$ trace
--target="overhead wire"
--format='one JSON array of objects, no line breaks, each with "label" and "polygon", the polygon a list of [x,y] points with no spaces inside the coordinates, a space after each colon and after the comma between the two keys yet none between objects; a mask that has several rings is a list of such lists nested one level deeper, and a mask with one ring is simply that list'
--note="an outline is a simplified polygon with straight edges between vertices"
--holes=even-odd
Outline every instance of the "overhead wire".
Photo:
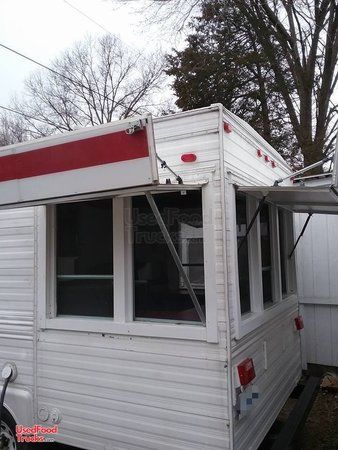
[{"label": "overhead wire", "polygon": [[112,35],[112,33],[106,28],[94,19],[84,12],[78,8],[68,1],[67,0],[63,0],[67,5],[76,11],[81,15],[83,16],[96,25],[100,28],[107,33]]},{"label": "overhead wire", "polygon": [[91,93],[94,93],[98,95],[104,99],[108,99],[110,98],[106,96],[88,86],[85,85],[79,81],[71,78],[66,75],[61,73],[54,69],[28,56],[16,50],[1,43],[0,42],[0,47],[1,47],[37,65],[65,79],[73,84],[75,84],[87,90]]},{"label": "overhead wire", "polygon": [[129,47],[132,51],[136,50],[129,44],[125,42],[117,35],[113,33],[96,20],[80,9],[67,0],[63,0],[68,6],[93,23],[108,34],[112,36],[122,42],[124,46]]},{"label": "overhead wire", "polygon": [[[52,68],[29,56],[2,43],[0,43],[0,47],[21,57],[56,75],[61,77],[73,84],[77,85],[82,88],[90,92],[98,95],[105,100],[110,100],[109,96],[101,94],[100,92],[84,84],[77,80],[75,80],[68,76]],[[107,33],[112,36],[118,39],[122,42],[122,40],[102,25],[87,14],[75,6],[67,0],[63,0],[67,5],[86,18]],[[0,105],[0,109],[17,114],[30,119],[35,120],[48,125],[52,125],[48,121],[42,120],[30,115],[11,108]],[[126,45],[131,48],[128,44],[123,44]]]},{"label": "overhead wire", "polygon": [[[90,93],[98,94],[103,100],[111,100],[108,95],[104,95],[91,87],[85,85],[79,81],[75,80],[68,76],[44,64],[37,60],[2,43],[0,43],[0,47],[17,55],[49,71],[54,74],[63,78],[73,84],[77,85],[82,88],[86,90]],[[67,0],[63,0],[67,5],[85,17],[104,31],[110,35],[116,38],[122,42],[122,40],[98,22],[68,1]],[[130,47],[128,44],[123,44]],[[20,112],[14,111],[18,114]],[[49,123],[47,122],[41,121],[44,123]],[[3,106],[2,109],[6,109]],[[34,120],[39,120],[38,118]]]},{"label": "overhead wire", "polygon": [[[12,48],[7,46],[4,44],[0,43],[0,46],[5,49],[31,62],[65,79],[70,82],[79,86],[87,90],[100,96],[104,99],[110,98],[105,96],[99,92],[85,85],[78,80],[74,80],[68,76],[63,74],[52,68],[24,54]],[[73,9],[110,35],[116,38],[122,42],[122,40],[102,25],[87,14],[75,6],[67,0],[63,0],[67,5]]]},{"label": "overhead wire", "polygon": [[[54,125],[46,120],[44,120],[40,119],[29,114],[24,113],[14,109],[0,105],[0,109],[2,109],[6,111],[20,115],[27,119],[27,118],[33,120],[49,125]],[[60,128],[63,128],[64,130],[69,131],[69,130],[61,125],[56,125]]]}]

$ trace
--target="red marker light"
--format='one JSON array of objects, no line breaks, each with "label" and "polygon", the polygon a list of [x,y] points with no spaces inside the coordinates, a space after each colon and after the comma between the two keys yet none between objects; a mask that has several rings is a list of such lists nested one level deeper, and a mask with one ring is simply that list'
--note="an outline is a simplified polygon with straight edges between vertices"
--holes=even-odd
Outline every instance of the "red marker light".
[{"label": "red marker light", "polygon": [[265,155],[264,158],[266,162],[270,162],[270,159],[268,155]]},{"label": "red marker light", "polygon": [[271,162],[271,166],[274,168],[277,166],[275,162],[275,161],[272,160]]},{"label": "red marker light", "polygon": [[198,159],[197,158],[196,154],[192,153],[181,154],[181,160],[186,163],[193,162],[194,162]]},{"label": "red marker light", "polygon": [[237,366],[239,378],[240,382],[242,386],[245,386],[251,382],[255,377],[256,376],[254,367],[253,360],[252,358],[248,358],[243,361]]},{"label": "red marker light", "polygon": [[231,133],[232,131],[232,125],[230,123],[224,122],[223,127],[224,127],[224,131],[227,133]]},{"label": "red marker light", "polygon": [[303,319],[302,316],[299,316],[294,319],[294,320],[296,328],[298,331],[303,329],[304,327]]},{"label": "red marker light", "polygon": [[258,157],[262,157],[263,155],[263,151],[261,149],[257,149],[257,155]]}]

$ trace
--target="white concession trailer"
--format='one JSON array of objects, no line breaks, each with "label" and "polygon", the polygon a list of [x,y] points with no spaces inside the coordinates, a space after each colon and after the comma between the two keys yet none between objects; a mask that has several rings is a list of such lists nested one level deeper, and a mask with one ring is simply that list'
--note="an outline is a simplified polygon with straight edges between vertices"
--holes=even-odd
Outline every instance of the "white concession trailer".
[{"label": "white concession trailer", "polygon": [[293,247],[293,211],[309,212],[338,211],[335,186],[310,190],[293,185],[289,178],[275,186],[275,181],[290,176],[291,171],[280,155],[243,121],[218,104],[153,120],[148,115],[2,148],[0,155],[0,364],[5,388],[1,444],[6,448],[21,447],[13,438],[15,424],[27,427],[38,425],[58,432],[44,437],[89,450],[178,450],[257,449],[301,375],[300,327]]}]

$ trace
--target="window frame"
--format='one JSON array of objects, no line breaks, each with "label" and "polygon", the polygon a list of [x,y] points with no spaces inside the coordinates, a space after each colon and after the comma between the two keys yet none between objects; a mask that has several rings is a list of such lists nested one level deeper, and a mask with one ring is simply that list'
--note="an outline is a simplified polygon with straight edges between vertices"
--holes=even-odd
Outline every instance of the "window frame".
[{"label": "window frame", "polygon": [[[194,263],[185,263],[184,260],[189,260],[189,241],[195,239],[200,239],[200,237],[182,237],[182,231],[181,228],[179,232],[180,234],[180,242],[179,249],[178,253],[182,262],[184,268],[189,279],[190,273],[190,268],[194,266]],[[191,285],[193,289],[199,290],[200,289],[204,289],[204,283],[197,283],[191,280],[190,281]],[[186,288],[182,277],[180,275],[180,288],[186,290]],[[197,264],[197,266],[201,267],[205,264]],[[201,229],[202,233],[202,240],[203,238],[203,229]]]},{"label": "window frame", "polygon": [[[264,305],[263,296],[262,265],[260,228],[260,216],[258,215],[248,237],[249,281],[251,310],[241,315],[238,267],[236,218],[236,198],[237,192],[235,184],[232,194],[232,219],[233,230],[231,237],[233,243],[233,261],[235,265],[235,279],[234,312],[236,327],[235,338],[239,339],[246,335],[284,311],[297,301],[296,292],[295,265],[294,257],[290,262],[286,256],[287,262],[286,274],[288,289],[288,295],[282,296],[280,252],[279,239],[278,208],[274,205],[267,202],[269,208],[270,232],[270,237],[272,289],[273,301]],[[286,249],[290,247],[293,237],[293,217],[291,211],[289,215],[283,212],[286,228],[286,235],[284,244]],[[259,204],[258,200],[252,196],[245,194],[247,203],[247,223],[249,223]],[[290,249],[286,254],[290,254]]]},{"label": "window frame", "polygon": [[[49,306],[49,310],[47,309],[51,318],[62,317],[70,317],[74,318],[78,317],[83,318],[92,318],[100,320],[105,319],[111,320],[114,316],[94,316],[75,314],[77,315],[69,315],[63,314],[59,316],[57,314],[57,269],[56,265],[57,257],[57,252],[56,248],[57,242],[57,223],[56,210],[57,204],[50,205],[50,211],[47,217],[50,221],[50,227],[51,231],[49,236],[50,240],[49,242],[50,256],[49,260],[50,268],[48,273],[50,286],[48,293],[47,301]],[[114,305],[115,307],[114,300],[115,279],[114,270],[114,262],[112,267],[113,271],[112,275],[113,279],[113,313],[115,316]],[[114,202],[111,197],[112,211],[112,227],[114,231]],[[114,260],[114,247],[115,243],[112,239],[112,255]],[[77,201],[76,201],[68,203],[82,203]],[[82,200],[85,202],[89,200]],[[114,232],[113,234],[113,240],[114,238]]]},{"label": "window frame", "polygon": [[[293,213],[290,211],[282,208],[278,208],[282,215],[283,224],[285,232],[284,239],[282,243],[284,247],[284,256],[285,254],[284,262],[286,281],[286,295],[281,294],[282,296],[282,301],[289,296],[295,294],[296,290],[296,278],[295,255],[289,260],[288,256],[292,250],[294,243],[294,232]],[[279,231],[279,225],[278,227],[278,233]],[[281,287],[281,293],[282,291],[282,285]],[[278,220],[279,222],[279,215]]]},{"label": "window frame", "polygon": [[[37,269],[38,328],[42,329],[80,331],[104,334],[114,334],[199,340],[218,343],[217,314],[216,283],[215,264],[204,264],[206,315],[206,327],[198,323],[194,324],[176,323],[158,321],[135,321],[133,315],[134,303],[133,280],[133,247],[132,238],[133,234],[131,200],[131,196],[112,196],[113,208],[113,233],[114,317],[56,316],[55,268],[55,241],[56,237],[55,220],[55,205],[41,206],[37,208],[37,224],[36,231],[37,253]],[[201,188],[202,196],[203,240],[204,261],[215,260],[213,211],[212,207],[213,189],[211,184],[207,184]],[[134,195],[143,195],[142,190]]]}]

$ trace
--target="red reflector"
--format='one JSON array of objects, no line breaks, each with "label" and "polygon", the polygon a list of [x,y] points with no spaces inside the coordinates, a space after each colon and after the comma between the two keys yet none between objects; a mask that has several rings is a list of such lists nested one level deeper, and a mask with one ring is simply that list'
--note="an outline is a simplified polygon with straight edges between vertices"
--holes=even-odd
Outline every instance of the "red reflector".
[{"label": "red reflector", "polygon": [[197,156],[193,153],[185,153],[187,154],[182,154],[181,156],[181,160],[184,162],[195,162],[197,158]]},{"label": "red reflector", "polygon": [[257,155],[258,157],[262,157],[263,155],[263,151],[261,149],[257,149]]},{"label": "red reflector", "polygon": [[265,155],[264,158],[267,163],[268,161],[269,163],[270,159],[268,155]]},{"label": "red reflector", "polygon": [[242,386],[246,386],[248,384],[255,378],[255,371],[253,362],[252,358],[247,358],[237,366],[239,378],[240,382]]},{"label": "red reflector", "polygon": [[303,319],[302,316],[299,316],[294,319],[296,328],[298,330],[302,330],[304,327]]},{"label": "red reflector", "polygon": [[232,131],[232,125],[230,123],[224,122],[223,127],[224,125],[224,131],[227,133],[231,133]]}]

